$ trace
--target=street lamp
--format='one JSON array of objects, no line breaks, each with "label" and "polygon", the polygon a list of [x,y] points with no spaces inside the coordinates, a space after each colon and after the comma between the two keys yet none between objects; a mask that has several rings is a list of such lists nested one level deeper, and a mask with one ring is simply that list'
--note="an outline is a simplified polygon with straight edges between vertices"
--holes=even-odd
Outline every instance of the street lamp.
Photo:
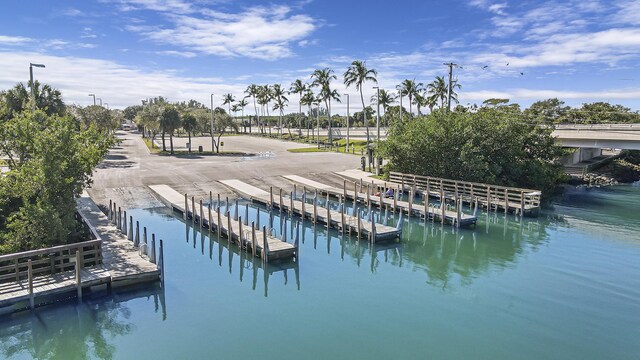
[{"label": "street lamp", "polygon": [[214,94],[212,93],[210,94],[211,100],[211,120],[210,124],[211,130],[211,135],[212,151],[212,155],[214,154],[215,150],[214,131]]},{"label": "street lamp", "polygon": [[98,101],[99,99],[100,105],[101,106],[103,106],[103,103],[101,98],[97,98]]},{"label": "street lamp", "polygon": [[346,93],[342,95],[345,95],[347,98],[347,121],[346,119],[347,127],[347,132],[346,143],[345,152],[348,152],[349,144],[349,130],[350,126],[349,121],[350,123],[349,104],[349,94],[346,94]]},{"label": "street lamp", "polygon": [[107,103],[105,103],[106,108],[109,109],[109,104]]},{"label": "street lamp", "polygon": [[92,96],[93,98],[93,104],[95,107],[96,103],[96,98],[95,94],[88,94],[88,96]]},{"label": "street lamp", "polygon": [[30,82],[32,98],[32,112],[35,112],[36,102],[35,95],[35,91],[33,75],[33,67],[45,68],[45,64],[38,64],[30,63],[29,69],[30,71]]}]

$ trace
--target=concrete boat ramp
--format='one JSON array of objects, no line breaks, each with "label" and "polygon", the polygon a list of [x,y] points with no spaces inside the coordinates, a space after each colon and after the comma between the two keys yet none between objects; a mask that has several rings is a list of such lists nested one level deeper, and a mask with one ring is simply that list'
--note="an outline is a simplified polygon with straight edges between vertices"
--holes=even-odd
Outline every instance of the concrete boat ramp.
[{"label": "concrete boat ramp", "polygon": [[378,187],[387,185],[382,181],[377,179],[373,179],[374,186],[369,187],[369,183],[357,182],[347,185],[346,179],[343,183],[342,189],[324,184],[296,175],[285,175],[283,177],[293,182],[316,190],[320,193],[352,200],[355,199],[361,203],[370,204],[383,208],[389,208],[406,213],[410,216],[419,216],[423,218],[439,219],[442,223],[446,222],[463,226],[468,226],[476,224],[477,220],[477,216],[463,213],[460,205],[456,209],[450,210],[443,206],[429,205],[427,201],[421,205],[413,204],[412,200],[406,201],[397,199],[398,191],[395,191],[393,198],[388,198],[384,197],[384,191],[380,191],[380,196],[372,195],[372,191]]},{"label": "concrete boat ramp", "polygon": [[183,214],[186,220],[190,219],[211,231],[217,231],[219,237],[223,235],[243,248],[250,249],[254,256],[259,256],[265,260],[298,257],[298,246],[297,239],[294,244],[288,243],[268,234],[270,232],[264,226],[259,230],[247,223],[243,223],[241,217],[234,219],[228,212],[225,214],[203,205],[203,200],[200,198],[197,205],[194,197],[189,198],[187,194],[181,194],[167,185],[153,185],[149,188],[170,208]]},{"label": "concrete boat ramp", "polygon": [[306,195],[305,193],[299,201],[296,194],[291,192],[288,197],[283,197],[281,188],[277,194],[278,200],[274,201],[273,188],[270,188],[270,192],[263,190],[239,180],[222,180],[220,182],[249,198],[255,202],[263,204],[272,208],[277,208],[288,213],[310,219],[314,222],[320,222],[344,232],[355,233],[360,237],[369,238],[372,242],[400,237],[402,230],[402,219],[400,219],[398,227],[393,227],[378,223],[373,219],[364,219],[358,214],[348,214],[342,205],[339,210],[333,210],[328,207],[318,206],[317,199],[310,204],[306,202]]}]

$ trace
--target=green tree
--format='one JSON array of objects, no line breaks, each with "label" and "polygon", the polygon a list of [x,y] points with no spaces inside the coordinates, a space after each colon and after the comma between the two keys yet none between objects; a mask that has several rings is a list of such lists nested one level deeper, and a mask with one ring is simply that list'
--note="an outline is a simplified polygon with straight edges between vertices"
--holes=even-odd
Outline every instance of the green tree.
[{"label": "green tree", "polygon": [[291,85],[289,91],[293,94],[298,94],[299,96],[299,111],[297,116],[299,116],[299,123],[298,125],[300,130],[302,127],[301,119],[302,117],[302,112],[301,108],[303,104],[302,102],[302,98],[308,88],[307,84],[302,82],[302,80],[298,79],[296,79]]},{"label": "green tree", "polygon": [[[537,123],[550,124],[560,123],[568,120],[568,118],[570,107],[564,106],[564,102],[556,98],[551,98],[544,100],[534,102],[529,108],[525,109],[524,114],[526,118]],[[490,99],[484,102],[492,100]]]},{"label": "green tree", "polygon": [[123,114],[124,118],[128,120],[134,120],[137,114],[142,110],[142,106],[140,105],[131,105],[133,106],[129,106],[124,109]]},{"label": "green tree", "polygon": [[341,102],[339,94],[336,89],[331,89],[331,82],[337,79],[337,77],[332,69],[326,68],[315,70],[311,77],[313,81],[311,86],[319,88],[318,100],[324,101],[328,112],[329,136],[329,142],[332,142],[332,132],[331,109],[331,100]]},{"label": "green tree", "polygon": [[235,100],[235,99],[231,93],[228,93],[223,95],[223,100],[222,104],[224,105],[228,105],[228,113],[231,114],[231,106]]},{"label": "green tree", "polygon": [[75,199],[91,181],[91,172],[107,153],[108,149],[115,143],[115,139],[91,125],[86,129],[79,128],[77,120],[70,116],[49,115],[38,109],[34,114],[29,110],[24,110],[5,122],[0,129],[0,155],[9,159],[10,171],[0,177],[0,253],[21,251],[67,243],[77,240],[75,216]]},{"label": "green tree", "polygon": [[395,123],[387,140],[380,150],[389,160],[389,170],[430,176],[511,186],[517,186],[550,190],[563,175],[562,169],[556,162],[563,153],[562,149],[556,145],[549,129],[531,125],[521,121],[521,114],[508,110],[484,108],[474,112],[455,112],[437,111],[411,122]]},{"label": "green tree", "polygon": [[434,106],[440,101],[440,108],[443,108],[447,97],[447,85],[444,77],[440,76],[436,76],[435,80],[428,84],[427,84],[426,88],[428,95],[429,103],[431,104],[430,111],[432,111]]},{"label": "green tree", "polygon": [[188,140],[190,145],[189,148],[189,152],[191,152],[191,135],[197,128],[197,117],[190,112],[188,112],[182,115],[182,127],[188,134]]},{"label": "green tree", "polygon": [[282,137],[282,125],[283,127],[282,120],[283,112],[287,105],[288,101],[287,97],[285,95],[287,94],[280,84],[276,84],[272,86],[273,90],[273,95],[275,99],[275,103],[272,110],[279,110],[279,133],[281,139]]},{"label": "green tree", "polygon": [[255,113],[256,119],[256,125],[259,126],[260,122],[260,115],[258,111],[257,102],[257,97],[259,96],[260,92],[259,87],[254,84],[250,84],[245,91],[246,97],[252,97],[253,99]]},{"label": "green tree", "polygon": [[222,108],[216,108],[214,112],[214,128],[217,135],[216,152],[219,153],[220,149],[220,143],[222,135],[226,133],[230,129],[237,132],[239,129],[237,123],[233,121],[232,117],[226,113]]},{"label": "green tree", "polygon": [[[31,109],[31,89],[26,87],[23,83],[18,83],[12,89],[0,92],[0,99],[4,109],[1,112],[5,114],[5,118],[10,118],[23,111]],[[47,84],[43,85],[36,80],[34,83],[34,90],[35,94],[36,108],[42,110],[48,115],[63,115],[65,111],[65,105],[62,100],[62,96],[59,90],[51,87]]]},{"label": "green tree", "polygon": [[625,107],[621,105],[604,102],[595,102],[593,103],[585,103],[578,109],[572,109],[569,113],[572,122],[584,124],[617,123],[625,123],[640,122],[640,114],[631,112],[630,108]]},{"label": "green tree", "polygon": [[85,128],[87,128],[93,124],[100,130],[105,132],[109,132],[115,129],[119,124],[114,118],[113,113],[109,110],[104,107],[97,105],[91,105],[84,108],[79,108],[79,119]]},{"label": "green tree", "polygon": [[[173,135],[175,130],[181,126],[180,114],[176,108],[172,105],[165,105],[160,115],[160,128],[162,129],[163,133],[168,132],[170,137],[170,153],[174,155],[173,142]],[[167,151],[164,147],[164,136],[163,139],[163,151]]]},{"label": "green tree", "polygon": [[[377,84],[377,71],[374,69],[367,69],[365,61],[355,60],[343,75],[344,83],[348,88],[353,84],[360,93],[363,110],[365,106],[362,89],[364,82],[370,81]],[[364,121],[366,127],[367,139],[368,143],[370,138],[369,133],[369,127],[367,119],[366,117]]]}]

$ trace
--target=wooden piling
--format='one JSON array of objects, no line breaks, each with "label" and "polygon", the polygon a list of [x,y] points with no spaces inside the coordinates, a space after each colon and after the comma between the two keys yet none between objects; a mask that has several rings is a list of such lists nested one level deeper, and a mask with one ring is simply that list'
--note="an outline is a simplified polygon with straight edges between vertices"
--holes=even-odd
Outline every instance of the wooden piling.
[{"label": "wooden piling", "polygon": [[273,208],[273,201],[274,203],[273,196],[273,187],[270,187],[270,198],[269,207],[272,208]]},{"label": "wooden piling", "polygon": [[491,209],[491,201],[490,186],[487,186],[486,193],[487,211],[490,211]]},{"label": "wooden piling", "polygon": [[220,241],[221,235],[221,218],[220,207],[218,204],[217,217],[217,225],[216,223],[217,237],[218,241]]},{"label": "wooden piling", "polygon": [[508,212],[509,206],[508,189],[506,188],[505,187],[504,192],[505,203],[504,205],[505,209],[504,210],[505,216]]},{"label": "wooden piling", "polygon": [[191,209],[192,223],[195,224],[196,216],[195,199],[192,195],[191,200]]},{"label": "wooden piling", "polygon": [[149,252],[148,250],[150,262],[156,264],[156,260],[155,241],[155,234],[152,234],[151,241],[151,247]]},{"label": "wooden piling", "polygon": [[294,197],[294,192],[291,192],[290,195],[290,201],[289,212],[292,217],[294,214],[294,200],[293,195]]},{"label": "wooden piling", "polygon": [[242,235],[243,235],[242,223],[242,219],[240,216],[238,219],[238,226],[239,232],[238,237],[238,241],[240,248],[241,251],[242,249],[244,244],[243,243]]},{"label": "wooden piling", "polygon": [[236,222],[238,219],[239,203],[238,199],[236,199],[235,204],[234,210],[234,214],[233,218]]},{"label": "wooden piling", "polygon": [[136,221],[136,230],[134,242],[134,246],[137,247],[139,246],[140,240],[140,234],[139,221]]},{"label": "wooden piling", "polygon": [[263,262],[266,263],[268,262],[268,257],[269,247],[268,245],[266,228],[267,227],[263,226],[263,232],[262,230],[263,237],[262,242],[263,240],[263,245],[262,256]]},{"label": "wooden piling", "polygon": [[77,296],[80,301],[82,301],[82,295],[81,274],[81,266],[82,268],[81,259],[81,254],[79,250],[77,250],[76,253],[75,273],[76,281],[77,292]]},{"label": "wooden piling", "polygon": [[232,239],[232,230],[231,217],[229,212],[227,210],[226,216],[228,221],[227,234],[228,242],[231,243]]},{"label": "wooden piling", "polygon": [[122,213],[124,214],[122,228],[118,229],[124,234],[126,234],[127,228],[127,214],[126,210]]},{"label": "wooden piling", "polygon": [[203,224],[203,216],[204,212],[203,201],[201,198],[199,202],[200,209],[199,218],[198,223],[199,221],[200,232],[202,232]]},{"label": "wooden piling", "polygon": [[280,187],[279,192],[279,210],[282,214],[283,208],[283,201],[282,190]]},{"label": "wooden piling", "polygon": [[161,238],[159,241],[159,251],[158,268],[160,272],[161,282],[162,286],[164,286],[164,273],[165,275],[164,269],[164,265],[163,246],[163,241]]},{"label": "wooden piling", "polygon": [[33,275],[32,260],[28,258],[28,265],[27,263],[28,269],[28,286],[29,296],[30,308],[34,310],[35,304],[35,302],[33,288]]},{"label": "wooden piling", "polygon": [[121,230],[122,220],[122,211],[121,207],[118,207],[118,212],[117,227],[120,231]]},{"label": "wooden piling", "polygon": [[255,258],[256,252],[256,229],[255,224],[256,223],[252,222],[251,227],[252,236],[251,238],[252,256],[254,256]]},{"label": "wooden piling", "polygon": [[107,215],[110,220],[112,219],[112,201],[110,198],[109,202],[109,206],[108,213]]},{"label": "wooden piling", "polygon": [[210,235],[213,230],[212,229],[212,216],[211,203],[209,204],[208,213],[208,229]]}]

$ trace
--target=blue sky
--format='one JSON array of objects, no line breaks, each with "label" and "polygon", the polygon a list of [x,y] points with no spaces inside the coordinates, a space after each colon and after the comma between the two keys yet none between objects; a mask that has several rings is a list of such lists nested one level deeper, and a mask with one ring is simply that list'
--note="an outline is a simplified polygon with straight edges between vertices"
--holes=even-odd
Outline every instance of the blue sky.
[{"label": "blue sky", "polygon": [[[407,77],[426,84],[447,71],[443,63],[452,61],[462,65],[454,72],[463,88],[458,92],[461,104],[479,103],[490,97],[508,98],[525,106],[537,100],[556,96],[572,106],[591,101],[608,101],[625,105],[635,110],[640,109],[640,0],[529,1],[495,0],[407,1],[343,1],[321,0],[267,2],[199,0],[31,1],[4,1],[0,19],[0,90],[28,79],[28,62],[43,63],[48,67],[35,70],[36,78],[61,89],[67,101],[83,105],[92,103],[88,93],[95,93],[112,107],[126,107],[148,97],[162,95],[173,101],[195,99],[208,104],[208,93],[221,94],[231,92],[239,98],[248,84],[281,83],[287,87],[297,78],[307,81],[313,69],[328,67],[333,68],[340,79],[351,61],[359,58],[378,71],[379,86],[390,89]],[[334,86],[342,93],[351,92],[353,108],[357,110],[355,89],[346,89],[338,80]],[[296,96],[290,96],[290,111],[297,108]],[[367,98],[373,93],[372,84],[364,90]],[[344,104],[335,106],[336,111],[344,111]]]}]

